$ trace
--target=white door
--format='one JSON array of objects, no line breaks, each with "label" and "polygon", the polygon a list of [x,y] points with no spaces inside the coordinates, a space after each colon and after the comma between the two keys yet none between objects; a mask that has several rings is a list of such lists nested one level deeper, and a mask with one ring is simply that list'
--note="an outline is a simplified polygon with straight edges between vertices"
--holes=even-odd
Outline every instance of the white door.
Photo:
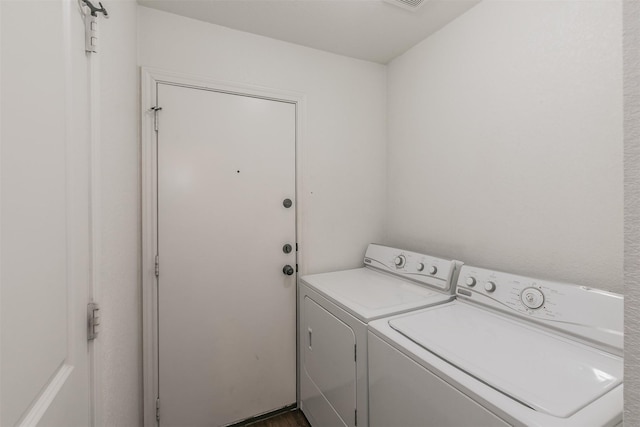
[{"label": "white door", "polygon": [[[160,108],[158,138],[158,247],[159,257],[158,312],[160,426],[211,426],[228,424],[295,403],[296,391],[295,180],[295,104],[215,91],[164,84],[157,84],[157,101]],[[286,264],[292,267],[291,276],[282,272]],[[286,254],[282,246],[289,244],[293,250]]]},{"label": "white door", "polygon": [[89,394],[89,363],[86,318],[90,275],[89,193],[88,60],[84,51],[84,23],[75,0],[26,1],[4,1],[0,2],[1,74],[1,138],[0,307],[1,316],[0,385],[0,426],[25,425],[78,427],[90,425]]}]

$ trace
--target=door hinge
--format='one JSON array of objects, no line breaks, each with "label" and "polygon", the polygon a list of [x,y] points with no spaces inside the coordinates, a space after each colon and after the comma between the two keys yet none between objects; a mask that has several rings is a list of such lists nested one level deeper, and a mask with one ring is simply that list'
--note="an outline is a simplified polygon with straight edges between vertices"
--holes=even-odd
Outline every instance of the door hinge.
[{"label": "door hinge", "polygon": [[159,255],[156,255],[155,258],[155,270],[154,270],[156,278],[157,277],[159,277]]},{"label": "door hinge", "polygon": [[160,400],[158,397],[156,400],[156,420],[159,421],[160,421]]},{"label": "door hinge", "polygon": [[298,251],[298,243],[295,244],[296,252]]},{"label": "door hinge", "polygon": [[156,106],[152,107],[149,109],[154,112],[154,129],[157,133],[158,131],[158,112],[162,110],[162,107]]},{"label": "door hinge", "polygon": [[298,270],[298,264],[296,264],[296,270],[295,270],[297,274]]},{"label": "door hinge", "polygon": [[357,344],[354,344],[354,362],[357,362]]},{"label": "door hinge", "polygon": [[97,53],[97,43],[98,39],[97,30],[98,22],[97,17],[89,13],[85,13],[84,17],[85,25],[85,52],[90,53]]},{"label": "door hinge", "polygon": [[100,324],[100,319],[99,312],[100,308],[98,304],[94,302],[87,304],[87,339],[90,341],[95,340],[98,334],[98,327]]},{"label": "door hinge", "polygon": [[354,425],[357,426],[357,409],[355,409],[354,412]]},{"label": "door hinge", "polygon": [[[85,52],[90,53],[96,53],[97,49],[98,33],[97,35],[98,25],[98,13],[102,13],[105,18],[109,18],[109,14],[99,1],[99,7],[94,6],[90,0],[82,0],[82,11],[85,21]],[[90,10],[85,10],[84,7],[86,7]]]}]

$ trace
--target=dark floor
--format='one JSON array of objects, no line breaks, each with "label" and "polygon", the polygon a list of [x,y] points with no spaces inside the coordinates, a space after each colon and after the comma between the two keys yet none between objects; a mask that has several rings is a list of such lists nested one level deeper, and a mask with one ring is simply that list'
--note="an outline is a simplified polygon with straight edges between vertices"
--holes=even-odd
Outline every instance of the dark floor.
[{"label": "dark floor", "polygon": [[246,424],[246,427],[310,427],[310,425],[303,414],[300,410],[293,410],[291,411],[276,415],[272,417],[254,422],[255,423]]}]

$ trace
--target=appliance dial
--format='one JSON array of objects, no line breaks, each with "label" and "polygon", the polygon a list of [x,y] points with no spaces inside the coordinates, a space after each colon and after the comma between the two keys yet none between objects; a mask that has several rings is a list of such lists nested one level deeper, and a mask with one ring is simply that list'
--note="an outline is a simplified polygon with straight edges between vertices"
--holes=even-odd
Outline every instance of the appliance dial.
[{"label": "appliance dial", "polygon": [[396,257],[394,262],[395,262],[396,267],[400,268],[404,266],[406,262],[406,259],[404,255],[400,255]]},{"label": "appliance dial", "polygon": [[491,292],[495,291],[496,287],[495,283],[491,281],[487,281],[489,282],[485,283],[484,287],[487,292]]},{"label": "appliance dial", "polygon": [[431,266],[429,269],[429,273],[433,275],[437,273],[437,267],[435,266]]},{"label": "appliance dial", "polygon": [[538,289],[533,287],[528,287],[523,290],[521,294],[521,301],[527,308],[534,309],[540,308],[543,304],[545,300],[544,294]]},{"label": "appliance dial", "polygon": [[416,269],[417,267],[417,271],[423,271],[424,269],[424,264],[422,263],[418,263]]},{"label": "appliance dial", "polygon": [[466,280],[466,284],[467,286],[472,287],[476,285],[476,280],[475,278],[470,276]]}]

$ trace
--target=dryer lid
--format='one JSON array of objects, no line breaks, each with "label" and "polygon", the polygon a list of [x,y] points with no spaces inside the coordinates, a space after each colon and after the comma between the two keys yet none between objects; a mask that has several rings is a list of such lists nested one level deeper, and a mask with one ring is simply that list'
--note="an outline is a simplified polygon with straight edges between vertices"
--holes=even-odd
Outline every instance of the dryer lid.
[{"label": "dryer lid", "polygon": [[621,358],[589,346],[547,331],[458,301],[442,306],[438,306],[389,321],[391,327],[429,351],[485,383],[533,409],[565,419],[623,382],[623,364]]},{"label": "dryer lid", "polygon": [[444,294],[415,283],[410,282],[369,268],[359,268],[350,270],[310,275],[302,277],[301,281],[346,310],[357,318],[366,323],[374,319],[446,302],[451,299],[452,295]]}]

